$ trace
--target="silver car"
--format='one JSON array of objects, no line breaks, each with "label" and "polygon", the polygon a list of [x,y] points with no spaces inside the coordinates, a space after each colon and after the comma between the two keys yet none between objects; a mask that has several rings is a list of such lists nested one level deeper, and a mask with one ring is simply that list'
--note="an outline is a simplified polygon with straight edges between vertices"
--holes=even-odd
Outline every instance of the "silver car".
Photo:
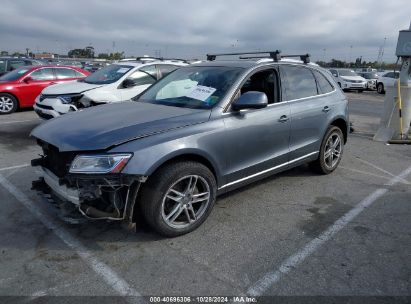
[{"label": "silver car", "polygon": [[43,150],[43,156],[32,161],[32,165],[39,166],[41,177],[32,184],[34,188],[43,192],[55,200],[65,213],[65,217],[73,221],[80,215],[84,218],[133,222],[140,213],[150,226],[164,236],[175,236],[187,233],[199,227],[209,215],[218,195],[273,174],[307,163],[319,173],[328,174],[334,171],[341,160],[349,126],[347,100],[330,73],[310,62],[307,55],[301,56],[301,60],[281,59],[279,52],[269,52],[268,58],[256,58],[226,61],[215,60],[219,55],[208,55],[208,61],[178,69],[160,80],[130,102],[106,105],[68,114],[40,125],[32,133]]}]

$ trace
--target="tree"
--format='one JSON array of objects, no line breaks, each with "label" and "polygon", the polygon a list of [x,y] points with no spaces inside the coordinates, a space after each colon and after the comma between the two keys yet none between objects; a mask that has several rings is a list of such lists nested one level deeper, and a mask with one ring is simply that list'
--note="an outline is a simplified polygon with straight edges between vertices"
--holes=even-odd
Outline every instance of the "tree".
[{"label": "tree", "polygon": [[116,52],[114,53],[109,53],[111,54],[103,53],[99,53],[97,57],[101,59],[114,60],[119,60],[124,58],[124,52]]},{"label": "tree", "polygon": [[71,50],[68,52],[68,56],[72,58],[94,58],[94,48],[90,46],[83,49],[75,49]]}]

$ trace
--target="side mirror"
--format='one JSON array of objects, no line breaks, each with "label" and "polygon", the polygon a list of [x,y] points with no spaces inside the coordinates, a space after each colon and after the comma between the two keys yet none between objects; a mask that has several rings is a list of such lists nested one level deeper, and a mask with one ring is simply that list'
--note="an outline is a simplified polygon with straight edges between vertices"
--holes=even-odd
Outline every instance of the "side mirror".
[{"label": "side mirror", "polygon": [[232,109],[236,111],[238,111],[244,109],[259,109],[267,107],[268,103],[268,99],[266,94],[262,92],[256,91],[248,91],[240,96],[240,98],[235,101],[232,105]]},{"label": "side mirror", "polygon": [[124,80],[122,84],[123,88],[128,88],[136,86],[136,82],[132,79],[128,78]]},{"label": "side mirror", "polygon": [[32,77],[29,76],[25,78],[24,79],[23,81],[28,84],[30,82],[33,80]]}]

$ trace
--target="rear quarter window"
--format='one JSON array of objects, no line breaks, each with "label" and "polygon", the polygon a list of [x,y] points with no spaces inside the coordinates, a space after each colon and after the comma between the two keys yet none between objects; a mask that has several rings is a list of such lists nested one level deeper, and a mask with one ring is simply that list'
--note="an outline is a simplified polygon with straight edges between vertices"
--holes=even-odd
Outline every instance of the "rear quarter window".
[{"label": "rear quarter window", "polygon": [[332,85],[324,75],[320,72],[316,70],[312,70],[312,71],[314,75],[317,80],[317,82],[320,93],[325,94],[333,91],[334,89],[334,87]]}]

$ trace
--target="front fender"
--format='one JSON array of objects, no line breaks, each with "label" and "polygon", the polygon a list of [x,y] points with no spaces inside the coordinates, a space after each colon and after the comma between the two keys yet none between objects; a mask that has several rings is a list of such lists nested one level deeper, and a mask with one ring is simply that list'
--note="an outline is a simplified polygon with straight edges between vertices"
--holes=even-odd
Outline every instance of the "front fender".
[{"label": "front fender", "polygon": [[114,148],[109,151],[115,153],[124,152],[132,152],[133,156],[122,171],[123,173],[128,174],[150,176],[163,164],[170,160],[184,156],[201,160],[211,166],[216,176],[219,185],[222,181],[223,173],[226,167],[226,157],[222,142],[223,138],[224,125],[222,121],[218,121],[204,123],[179,129],[173,131],[155,135],[129,142]]}]

